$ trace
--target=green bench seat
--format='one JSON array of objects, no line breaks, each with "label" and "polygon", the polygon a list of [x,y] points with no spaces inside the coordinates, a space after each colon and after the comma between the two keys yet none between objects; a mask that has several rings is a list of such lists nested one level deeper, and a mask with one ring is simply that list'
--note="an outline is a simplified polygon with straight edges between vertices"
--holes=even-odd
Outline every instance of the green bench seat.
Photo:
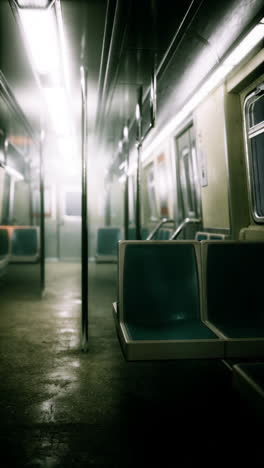
[{"label": "green bench seat", "polygon": [[200,258],[200,245],[198,241],[124,241],[119,243],[119,273],[118,281],[119,285],[118,300],[114,307],[114,314],[117,330],[125,357],[129,360],[160,359],[195,358],[224,357],[224,341],[205,324],[201,317],[201,310],[200,275],[201,271]]},{"label": "green bench seat", "polygon": [[117,257],[118,243],[121,238],[121,229],[117,227],[102,227],[98,229],[97,234],[96,262],[98,263],[117,262]]}]

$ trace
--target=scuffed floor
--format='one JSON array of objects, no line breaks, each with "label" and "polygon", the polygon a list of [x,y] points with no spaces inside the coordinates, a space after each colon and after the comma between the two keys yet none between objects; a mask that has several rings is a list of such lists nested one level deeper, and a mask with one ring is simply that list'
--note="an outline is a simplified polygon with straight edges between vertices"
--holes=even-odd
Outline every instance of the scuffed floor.
[{"label": "scuffed floor", "polygon": [[79,264],[48,263],[46,270],[47,283],[44,298],[40,298],[38,288],[38,273],[34,266],[29,266],[25,273],[19,265],[11,267],[7,278],[0,280],[0,400],[1,468],[16,467],[136,467],[140,466],[181,467],[193,466],[202,461],[204,466],[229,465],[230,461],[246,460],[247,455],[252,462],[259,460],[257,452],[251,451],[258,445],[254,438],[250,443],[249,450],[245,449],[253,428],[248,425],[254,423],[243,411],[243,407],[237,397],[232,391],[230,374],[220,361],[193,361],[129,363],[124,361],[114,329],[111,304],[116,298],[116,265],[89,264],[89,350],[86,354],[80,350],[81,303],[80,298],[80,268]]}]

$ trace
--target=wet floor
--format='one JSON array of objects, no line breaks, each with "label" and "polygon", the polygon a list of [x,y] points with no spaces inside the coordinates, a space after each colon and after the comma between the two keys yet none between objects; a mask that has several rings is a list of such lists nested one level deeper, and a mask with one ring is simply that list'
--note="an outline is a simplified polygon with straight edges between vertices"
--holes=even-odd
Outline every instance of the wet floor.
[{"label": "wet floor", "polygon": [[253,432],[252,421],[243,412],[243,406],[232,389],[230,373],[220,361],[180,361],[128,363],[123,358],[115,332],[111,304],[116,298],[116,265],[89,264],[89,349],[86,354],[80,350],[81,303],[80,298],[80,264],[47,263],[46,274],[46,290],[43,298],[39,296],[37,266],[32,264],[25,272],[21,266],[11,265],[8,276],[0,281],[0,405],[1,467],[114,467],[159,466],[163,467],[190,466],[202,461],[204,466],[228,465],[228,460],[237,460],[242,455],[258,460],[256,439],[251,437],[249,449],[245,451],[245,446]]}]

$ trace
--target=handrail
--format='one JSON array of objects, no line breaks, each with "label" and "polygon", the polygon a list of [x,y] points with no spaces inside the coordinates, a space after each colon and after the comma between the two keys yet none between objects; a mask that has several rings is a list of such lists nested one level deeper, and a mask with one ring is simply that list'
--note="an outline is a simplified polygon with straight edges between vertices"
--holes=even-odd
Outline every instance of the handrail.
[{"label": "handrail", "polygon": [[201,219],[199,218],[187,218],[189,217],[185,218],[181,224],[179,225],[171,236],[169,240],[175,240],[181,232],[186,225],[192,223],[200,223],[201,221]]},{"label": "handrail", "polygon": [[158,223],[153,230],[148,236],[146,239],[147,240],[153,240],[154,237],[157,232],[158,232],[162,225],[166,224],[167,223],[175,223],[175,221],[174,219],[166,218],[162,218]]}]

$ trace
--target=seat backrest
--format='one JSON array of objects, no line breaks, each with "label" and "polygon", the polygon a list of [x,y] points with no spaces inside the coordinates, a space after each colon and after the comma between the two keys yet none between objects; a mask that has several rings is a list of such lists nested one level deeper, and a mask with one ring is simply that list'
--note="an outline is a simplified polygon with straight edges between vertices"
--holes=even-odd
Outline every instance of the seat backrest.
[{"label": "seat backrest", "polygon": [[102,255],[117,255],[117,248],[118,242],[121,238],[121,230],[120,228],[112,227],[103,227],[98,229],[97,234],[97,254]]},{"label": "seat backrest", "polygon": [[221,233],[209,232],[201,231],[197,231],[195,235],[195,240],[203,241],[204,240],[224,240],[226,239],[226,235]]},{"label": "seat backrest", "polygon": [[[127,240],[136,240],[136,228],[134,227],[129,227],[128,234],[129,239]],[[143,227],[141,230],[141,234],[142,240],[145,240],[147,237],[149,233],[149,230],[147,228]]]},{"label": "seat backrest", "polygon": [[253,327],[256,322],[260,323],[262,320],[264,325],[264,318],[262,293],[263,283],[263,276],[260,271],[261,262],[264,257],[264,242],[228,241],[201,241],[202,259],[202,269],[204,281],[204,296],[207,300],[207,306],[206,315],[211,322],[224,325],[233,324],[237,327],[247,324]]},{"label": "seat backrest", "polygon": [[173,230],[168,228],[161,228],[157,233],[155,240],[169,240],[169,239],[173,232]]},{"label": "seat backrest", "polygon": [[38,244],[38,230],[34,227],[30,227],[26,228],[22,227],[15,227],[12,231],[11,243],[12,247],[12,256],[35,256],[38,252],[39,247]]},{"label": "seat backrest", "polygon": [[200,313],[199,272],[200,265],[199,260],[200,249],[199,242],[193,241],[121,241],[119,245],[119,301],[120,319],[126,322],[141,324],[150,321],[152,325],[166,323],[174,318],[178,319],[182,317],[190,319],[198,317]]},{"label": "seat backrest", "polygon": [[1,228],[0,226],[0,259],[5,257],[9,255],[10,249],[9,239],[8,230],[5,228]]},{"label": "seat backrest", "polygon": [[221,233],[209,233],[209,240],[224,240],[226,239],[226,235]]},{"label": "seat backrest", "polygon": [[204,240],[208,240],[209,238],[209,233],[207,232],[197,231],[195,235],[195,240],[201,241]]}]

